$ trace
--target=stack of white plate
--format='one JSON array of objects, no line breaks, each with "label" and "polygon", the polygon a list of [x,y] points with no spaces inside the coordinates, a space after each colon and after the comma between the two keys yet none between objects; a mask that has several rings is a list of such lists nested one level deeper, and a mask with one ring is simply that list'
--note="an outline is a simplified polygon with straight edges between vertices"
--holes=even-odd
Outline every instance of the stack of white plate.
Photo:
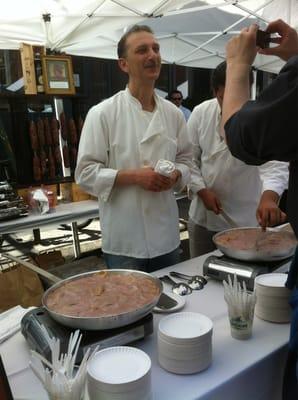
[{"label": "stack of white plate", "polygon": [[141,350],[132,347],[124,346],[117,346],[104,349],[95,354],[88,363],[87,368],[87,378],[88,392],[90,400],[152,400],[151,385],[151,361],[148,355]]},{"label": "stack of white plate", "polygon": [[189,374],[196,373],[205,369],[211,364],[212,358],[212,339],[213,323],[209,318],[202,314],[190,312],[181,312],[164,317],[160,322],[158,332],[158,356],[159,364],[167,371],[179,374]]},{"label": "stack of white plate", "polygon": [[288,275],[281,273],[271,273],[269,274],[263,274],[256,277],[255,282],[255,287],[257,299],[255,310],[255,315],[260,318],[267,321],[281,323],[286,323],[290,321],[291,313],[291,309],[289,305],[289,300],[290,290],[284,286]]}]

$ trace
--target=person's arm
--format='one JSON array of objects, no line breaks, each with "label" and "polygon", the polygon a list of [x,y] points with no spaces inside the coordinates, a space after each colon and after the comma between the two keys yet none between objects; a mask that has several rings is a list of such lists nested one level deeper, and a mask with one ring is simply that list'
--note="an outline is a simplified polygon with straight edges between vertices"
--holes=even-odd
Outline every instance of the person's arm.
[{"label": "person's arm", "polygon": [[278,205],[279,200],[280,196],[276,192],[269,190],[265,190],[262,195],[256,212],[256,217],[260,226],[264,229],[269,226],[273,226],[281,224],[285,222],[287,217],[286,214],[281,211]]},{"label": "person's arm", "polygon": [[104,117],[101,107],[96,106],[91,108],[86,117],[80,139],[75,176],[76,182],[88,193],[100,198],[104,201],[108,200],[112,190],[116,176],[118,171],[108,167],[109,163],[109,151],[108,126]]},{"label": "person's arm", "polygon": [[145,168],[133,169],[124,169],[118,171],[115,179],[114,186],[124,186],[137,185],[141,187],[146,190],[158,192],[170,189],[176,182],[180,176],[180,171],[176,170],[173,173],[171,177],[167,177],[155,172],[153,168],[149,167],[143,167]]},{"label": "person's arm", "polygon": [[257,25],[252,25],[248,28],[244,28],[241,32],[240,35],[233,38],[228,42],[226,49],[226,62],[227,62],[225,91],[222,108],[221,133],[224,138],[224,126],[228,119],[240,109],[250,98],[250,92],[249,75],[251,67],[257,53],[256,40]]},{"label": "person's arm", "polygon": [[[229,94],[224,99],[224,106],[226,111],[224,128],[227,145],[233,155],[248,164],[255,165],[259,165],[271,160],[288,161],[297,159],[298,155],[298,144],[296,132],[298,131],[297,103],[298,85],[298,55],[290,59],[270,85],[262,92],[256,100],[252,101],[248,101],[236,112],[230,116],[227,112],[229,109]],[[267,27],[279,25],[283,21],[278,21],[273,23]],[[292,54],[294,50],[292,48],[288,54]],[[226,92],[231,91],[226,88]]]},{"label": "person's arm", "polygon": [[277,46],[264,49],[256,48],[256,37],[257,25],[253,25],[248,28],[242,30],[239,36],[232,38],[228,43],[226,48],[227,64],[227,68],[225,94],[223,102],[222,134],[225,138],[225,132],[224,127],[229,118],[239,110],[249,99],[249,86],[248,82],[249,70],[255,58],[257,51],[261,54],[268,55],[275,55],[286,61],[287,61],[293,56],[298,54],[298,36],[296,31],[280,19],[269,24],[266,31],[272,33],[276,33],[280,36],[271,39],[271,42],[279,44]]},{"label": "person's arm", "polygon": [[256,213],[257,220],[262,227],[273,226],[283,223],[286,219],[286,215],[279,208],[279,200],[281,195],[288,186],[289,169],[288,163],[275,161],[271,161],[259,166],[260,176],[263,183],[263,192]]},{"label": "person's arm", "polygon": [[191,180],[188,186],[188,190],[189,198],[192,199],[196,196],[199,196],[203,203],[206,209],[213,211],[217,214],[221,211],[221,204],[215,193],[211,190],[207,188],[201,171],[201,163],[202,149],[200,145],[200,139],[201,131],[200,127],[201,123],[201,115],[202,111],[199,105],[198,107],[194,109],[187,124],[189,140],[192,146],[192,163]]},{"label": "person's arm", "polygon": [[114,186],[124,186],[137,185],[146,190],[157,192],[167,190],[174,185],[173,180],[177,180],[180,175],[178,171],[171,178],[160,175],[151,168],[128,169],[118,170],[109,167],[108,127],[104,113],[99,109],[93,107],[87,115],[81,135],[75,176],[76,182],[87,192],[102,199],[107,202]]},{"label": "person's arm", "polygon": [[190,144],[191,142],[192,152],[192,162],[191,179],[188,185],[188,190],[189,198],[192,199],[196,196],[199,191],[206,188],[206,185],[203,178],[201,170],[201,163],[202,149],[199,142],[200,134],[200,105],[193,110],[193,111],[187,123],[187,131]]},{"label": "person's arm", "polygon": [[187,131],[186,123],[183,114],[178,110],[176,110],[180,112],[176,114],[178,119],[177,124],[177,151],[174,163],[176,168],[171,177],[174,191],[179,192],[183,190],[189,182],[190,180],[192,164],[192,152],[191,145],[188,138]]}]

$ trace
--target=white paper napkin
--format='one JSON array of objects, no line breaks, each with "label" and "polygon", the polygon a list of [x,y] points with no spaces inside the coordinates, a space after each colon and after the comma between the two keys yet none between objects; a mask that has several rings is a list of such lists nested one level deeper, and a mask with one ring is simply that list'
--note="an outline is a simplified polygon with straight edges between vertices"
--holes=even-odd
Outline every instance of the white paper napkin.
[{"label": "white paper napkin", "polygon": [[24,315],[29,311],[35,307],[24,308],[18,305],[0,314],[0,343],[1,343],[13,335],[20,330],[21,326],[21,321]]}]

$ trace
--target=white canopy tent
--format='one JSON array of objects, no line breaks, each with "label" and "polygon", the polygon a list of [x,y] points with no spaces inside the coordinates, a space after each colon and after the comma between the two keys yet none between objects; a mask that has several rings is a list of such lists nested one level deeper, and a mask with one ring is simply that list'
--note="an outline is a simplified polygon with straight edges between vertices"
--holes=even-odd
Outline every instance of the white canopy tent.
[{"label": "white canopy tent", "polygon": [[[136,23],[146,24],[152,27],[161,44],[161,52],[164,62],[194,67],[213,68],[224,58],[226,41],[233,35],[253,22],[257,22],[264,28],[269,21],[282,18],[295,27],[298,27],[298,2],[294,0],[211,0],[199,1],[177,0],[56,0],[9,0],[1,10],[0,23],[0,49],[18,49],[21,42],[44,45],[50,49],[70,54],[115,59],[117,42],[127,27]],[[278,72],[283,63],[274,57],[256,56],[255,68],[271,72]]]}]

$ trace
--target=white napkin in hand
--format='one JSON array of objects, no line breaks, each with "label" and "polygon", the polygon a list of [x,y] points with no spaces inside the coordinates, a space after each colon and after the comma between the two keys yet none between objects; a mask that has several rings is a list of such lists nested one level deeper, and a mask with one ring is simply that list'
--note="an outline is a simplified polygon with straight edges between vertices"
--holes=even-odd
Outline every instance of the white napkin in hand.
[{"label": "white napkin in hand", "polygon": [[0,343],[1,343],[17,332],[21,327],[21,321],[24,315],[29,311],[35,307],[24,308],[18,305],[0,314]]},{"label": "white napkin in hand", "polygon": [[159,160],[158,160],[155,166],[154,171],[157,172],[162,175],[169,177],[175,170],[175,164],[172,162],[167,160],[161,159]]}]

